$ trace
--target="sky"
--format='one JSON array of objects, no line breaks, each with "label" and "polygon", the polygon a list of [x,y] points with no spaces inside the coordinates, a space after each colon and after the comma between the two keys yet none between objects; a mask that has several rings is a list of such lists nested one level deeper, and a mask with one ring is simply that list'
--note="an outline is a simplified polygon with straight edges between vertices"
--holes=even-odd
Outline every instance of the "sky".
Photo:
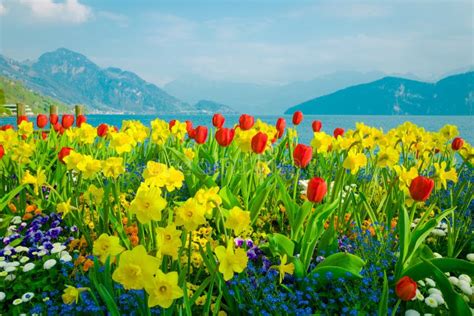
[{"label": "sky", "polygon": [[16,60],[37,59],[42,53],[64,47],[83,54],[102,67],[117,67],[134,72],[145,79],[161,86],[170,81],[192,75],[215,80],[278,84],[311,79],[324,74],[341,71],[382,71],[389,74],[412,74],[423,79],[437,78],[450,71],[474,65],[474,1],[439,0],[389,1],[372,1],[224,0],[155,1],[139,0],[0,0],[0,53]]}]

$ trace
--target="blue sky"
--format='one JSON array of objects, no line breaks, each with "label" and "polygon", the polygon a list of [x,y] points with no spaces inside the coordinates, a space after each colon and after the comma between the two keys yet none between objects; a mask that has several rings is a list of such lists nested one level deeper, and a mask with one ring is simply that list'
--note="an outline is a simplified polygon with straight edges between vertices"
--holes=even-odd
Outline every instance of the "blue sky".
[{"label": "blue sky", "polygon": [[331,72],[353,70],[366,72],[375,70],[390,73],[410,73],[422,78],[431,79],[453,70],[474,64],[474,1],[302,1],[260,0],[219,1],[71,0],[0,0],[1,53],[17,60],[35,59],[42,53],[61,47],[65,47],[82,53],[102,67],[114,66],[133,71],[147,80],[160,85],[180,77],[196,75],[211,79],[263,83],[282,83],[313,78]]}]

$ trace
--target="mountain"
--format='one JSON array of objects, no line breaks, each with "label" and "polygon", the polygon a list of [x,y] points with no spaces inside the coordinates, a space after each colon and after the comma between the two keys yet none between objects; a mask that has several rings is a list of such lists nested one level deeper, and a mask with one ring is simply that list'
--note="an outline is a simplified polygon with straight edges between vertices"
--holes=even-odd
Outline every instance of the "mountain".
[{"label": "mountain", "polygon": [[213,101],[207,100],[199,100],[194,106],[197,110],[206,113],[206,112],[210,114],[216,113],[227,114],[238,114],[237,112],[230,107],[226,105],[218,103]]},{"label": "mountain", "polygon": [[363,73],[352,71],[338,72],[320,76],[308,81],[303,81],[293,82],[285,85],[257,84],[241,82],[210,80],[194,75],[180,78],[167,84],[163,87],[165,91],[182,99],[190,103],[194,103],[199,100],[208,98],[224,104],[227,104],[240,112],[246,112],[254,114],[280,114],[291,105],[302,102],[308,99],[334,92],[342,88],[356,84],[369,82],[383,77],[385,75],[380,72],[373,72]]},{"label": "mountain", "polygon": [[37,61],[21,63],[0,55],[0,74],[21,81],[30,88],[69,104],[78,103],[85,104],[90,112],[112,112],[150,114],[190,113],[197,113],[202,112],[190,105],[170,95],[155,85],[147,82],[132,72],[122,70],[118,68],[101,68],[95,64],[83,55],[63,48],[41,55]]},{"label": "mountain", "polygon": [[328,114],[365,115],[369,114],[384,115],[474,115],[474,71],[447,77],[435,83],[429,83],[396,77],[386,77],[369,83],[352,86],[324,96],[318,97],[297,105],[288,109],[285,113],[290,114],[298,110],[306,114]]},{"label": "mountain", "polygon": [[21,81],[12,80],[6,77],[0,76],[0,113],[7,112],[3,107],[4,104],[9,104],[22,103],[28,105],[31,109],[33,113],[49,113],[49,107],[54,104],[58,106],[59,110],[64,111],[71,109],[65,104],[53,98],[42,95],[24,86]]}]

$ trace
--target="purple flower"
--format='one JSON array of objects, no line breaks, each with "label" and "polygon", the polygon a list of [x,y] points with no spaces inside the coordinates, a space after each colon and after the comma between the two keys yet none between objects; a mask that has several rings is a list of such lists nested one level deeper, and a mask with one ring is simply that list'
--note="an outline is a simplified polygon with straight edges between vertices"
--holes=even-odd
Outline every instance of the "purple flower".
[{"label": "purple flower", "polygon": [[236,247],[240,247],[239,248],[243,246],[244,240],[241,238],[238,237],[234,239],[234,240]]}]

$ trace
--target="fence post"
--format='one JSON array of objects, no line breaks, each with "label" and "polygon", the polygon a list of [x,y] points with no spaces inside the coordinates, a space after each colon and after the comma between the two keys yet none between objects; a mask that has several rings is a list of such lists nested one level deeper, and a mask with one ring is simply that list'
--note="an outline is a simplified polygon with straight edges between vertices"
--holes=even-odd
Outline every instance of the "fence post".
[{"label": "fence post", "polygon": [[58,115],[58,109],[57,105],[50,105],[50,116],[54,114],[54,115]]},{"label": "fence post", "polygon": [[80,115],[83,115],[84,113],[84,107],[81,105],[75,105],[75,112],[76,119],[77,121],[77,117]]},{"label": "fence post", "polygon": [[17,125],[20,121],[20,117],[24,117],[26,114],[26,108],[24,104],[22,103],[18,103],[16,104],[17,116]]}]

